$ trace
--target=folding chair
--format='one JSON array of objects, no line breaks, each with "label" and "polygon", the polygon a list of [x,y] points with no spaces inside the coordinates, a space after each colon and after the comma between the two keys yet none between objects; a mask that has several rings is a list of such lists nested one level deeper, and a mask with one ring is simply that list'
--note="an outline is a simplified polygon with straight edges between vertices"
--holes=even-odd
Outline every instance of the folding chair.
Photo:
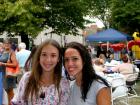
[{"label": "folding chair", "polygon": [[127,94],[128,90],[128,88],[127,90],[125,79],[121,77],[116,77],[118,78],[114,78],[112,81],[111,85],[112,99],[112,105],[114,105],[118,103],[119,101],[119,103],[123,103],[123,105],[126,104],[124,105],[129,105],[128,102],[128,92]]},{"label": "folding chair", "polygon": [[128,78],[126,80],[126,85],[128,89],[128,98],[137,97],[139,97],[135,89],[134,88],[135,84],[136,86],[136,81],[138,77],[138,72],[134,72],[136,73],[129,74]]}]

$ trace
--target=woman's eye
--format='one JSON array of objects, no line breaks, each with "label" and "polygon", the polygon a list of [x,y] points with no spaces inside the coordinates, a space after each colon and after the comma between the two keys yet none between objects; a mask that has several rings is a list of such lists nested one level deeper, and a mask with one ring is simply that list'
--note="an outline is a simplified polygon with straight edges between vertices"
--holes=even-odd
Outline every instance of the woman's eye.
[{"label": "woman's eye", "polygon": [[64,61],[67,62],[69,60],[65,58]]},{"label": "woman's eye", "polygon": [[71,60],[76,61],[78,60],[78,58],[74,58]]},{"label": "woman's eye", "polygon": [[71,58],[69,59],[68,58],[64,59],[65,62],[69,62],[70,61],[74,62],[78,60],[78,58]]}]

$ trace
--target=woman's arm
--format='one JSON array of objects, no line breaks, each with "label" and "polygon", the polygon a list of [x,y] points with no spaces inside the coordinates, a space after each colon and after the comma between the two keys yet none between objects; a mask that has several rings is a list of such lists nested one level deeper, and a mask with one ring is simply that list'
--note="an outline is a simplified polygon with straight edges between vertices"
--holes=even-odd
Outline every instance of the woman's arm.
[{"label": "woman's arm", "polygon": [[111,105],[111,92],[110,88],[106,87],[104,88],[103,88],[98,92],[96,100],[97,101],[97,105]]}]

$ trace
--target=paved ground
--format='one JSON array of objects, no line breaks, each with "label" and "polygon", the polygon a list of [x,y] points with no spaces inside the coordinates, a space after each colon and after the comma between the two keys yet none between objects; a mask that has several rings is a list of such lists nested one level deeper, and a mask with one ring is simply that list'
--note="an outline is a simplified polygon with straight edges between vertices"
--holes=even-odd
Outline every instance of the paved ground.
[{"label": "paved ground", "polygon": [[[134,97],[129,99],[129,105],[140,105],[140,81],[139,79],[134,87],[138,95],[138,97]],[[117,103],[114,105],[126,105],[122,103],[121,103]]]},{"label": "paved ground", "polygon": [[135,87],[134,87],[136,91],[137,92],[139,97],[133,98],[130,100],[130,104],[128,105],[140,105],[140,80],[138,80]]}]

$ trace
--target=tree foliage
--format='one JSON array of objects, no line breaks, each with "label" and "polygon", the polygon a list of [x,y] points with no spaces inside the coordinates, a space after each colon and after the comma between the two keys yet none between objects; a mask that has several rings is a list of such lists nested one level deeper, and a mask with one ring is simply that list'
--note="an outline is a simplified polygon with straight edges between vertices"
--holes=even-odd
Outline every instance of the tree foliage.
[{"label": "tree foliage", "polygon": [[4,31],[18,35],[25,34],[34,37],[41,31],[48,28],[52,28],[54,30],[51,32],[59,34],[63,33],[68,34],[72,33],[73,34],[77,34],[78,30],[76,29],[85,27],[83,25],[84,21],[83,17],[87,12],[87,6],[84,5],[87,3],[87,2],[83,0],[1,0],[0,3],[0,32],[4,32]]},{"label": "tree foliage", "polygon": [[110,12],[110,0],[86,0],[89,2],[91,1],[91,3],[87,5],[89,5],[88,11],[89,9],[89,15],[93,17],[95,17],[101,20],[107,29],[109,27],[108,20],[109,22]]},{"label": "tree foliage", "polygon": [[[90,10],[89,8],[90,14],[91,16],[98,17],[104,24],[106,28],[110,27],[118,29],[118,30],[123,31],[127,33],[131,34],[135,31],[139,31],[140,33],[140,8],[139,10],[140,5],[139,0],[92,0],[90,6],[89,4]],[[90,3],[90,0],[86,0],[89,1]]]},{"label": "tree foliage", "polygon": [[136,31],[140,31],[140,8],[139,10],[140,5],[139,0],[112,0],[111,9],[111,19],[110,24],[114,27],[120,30],[122,30],[130,34],[131,34]]}]

